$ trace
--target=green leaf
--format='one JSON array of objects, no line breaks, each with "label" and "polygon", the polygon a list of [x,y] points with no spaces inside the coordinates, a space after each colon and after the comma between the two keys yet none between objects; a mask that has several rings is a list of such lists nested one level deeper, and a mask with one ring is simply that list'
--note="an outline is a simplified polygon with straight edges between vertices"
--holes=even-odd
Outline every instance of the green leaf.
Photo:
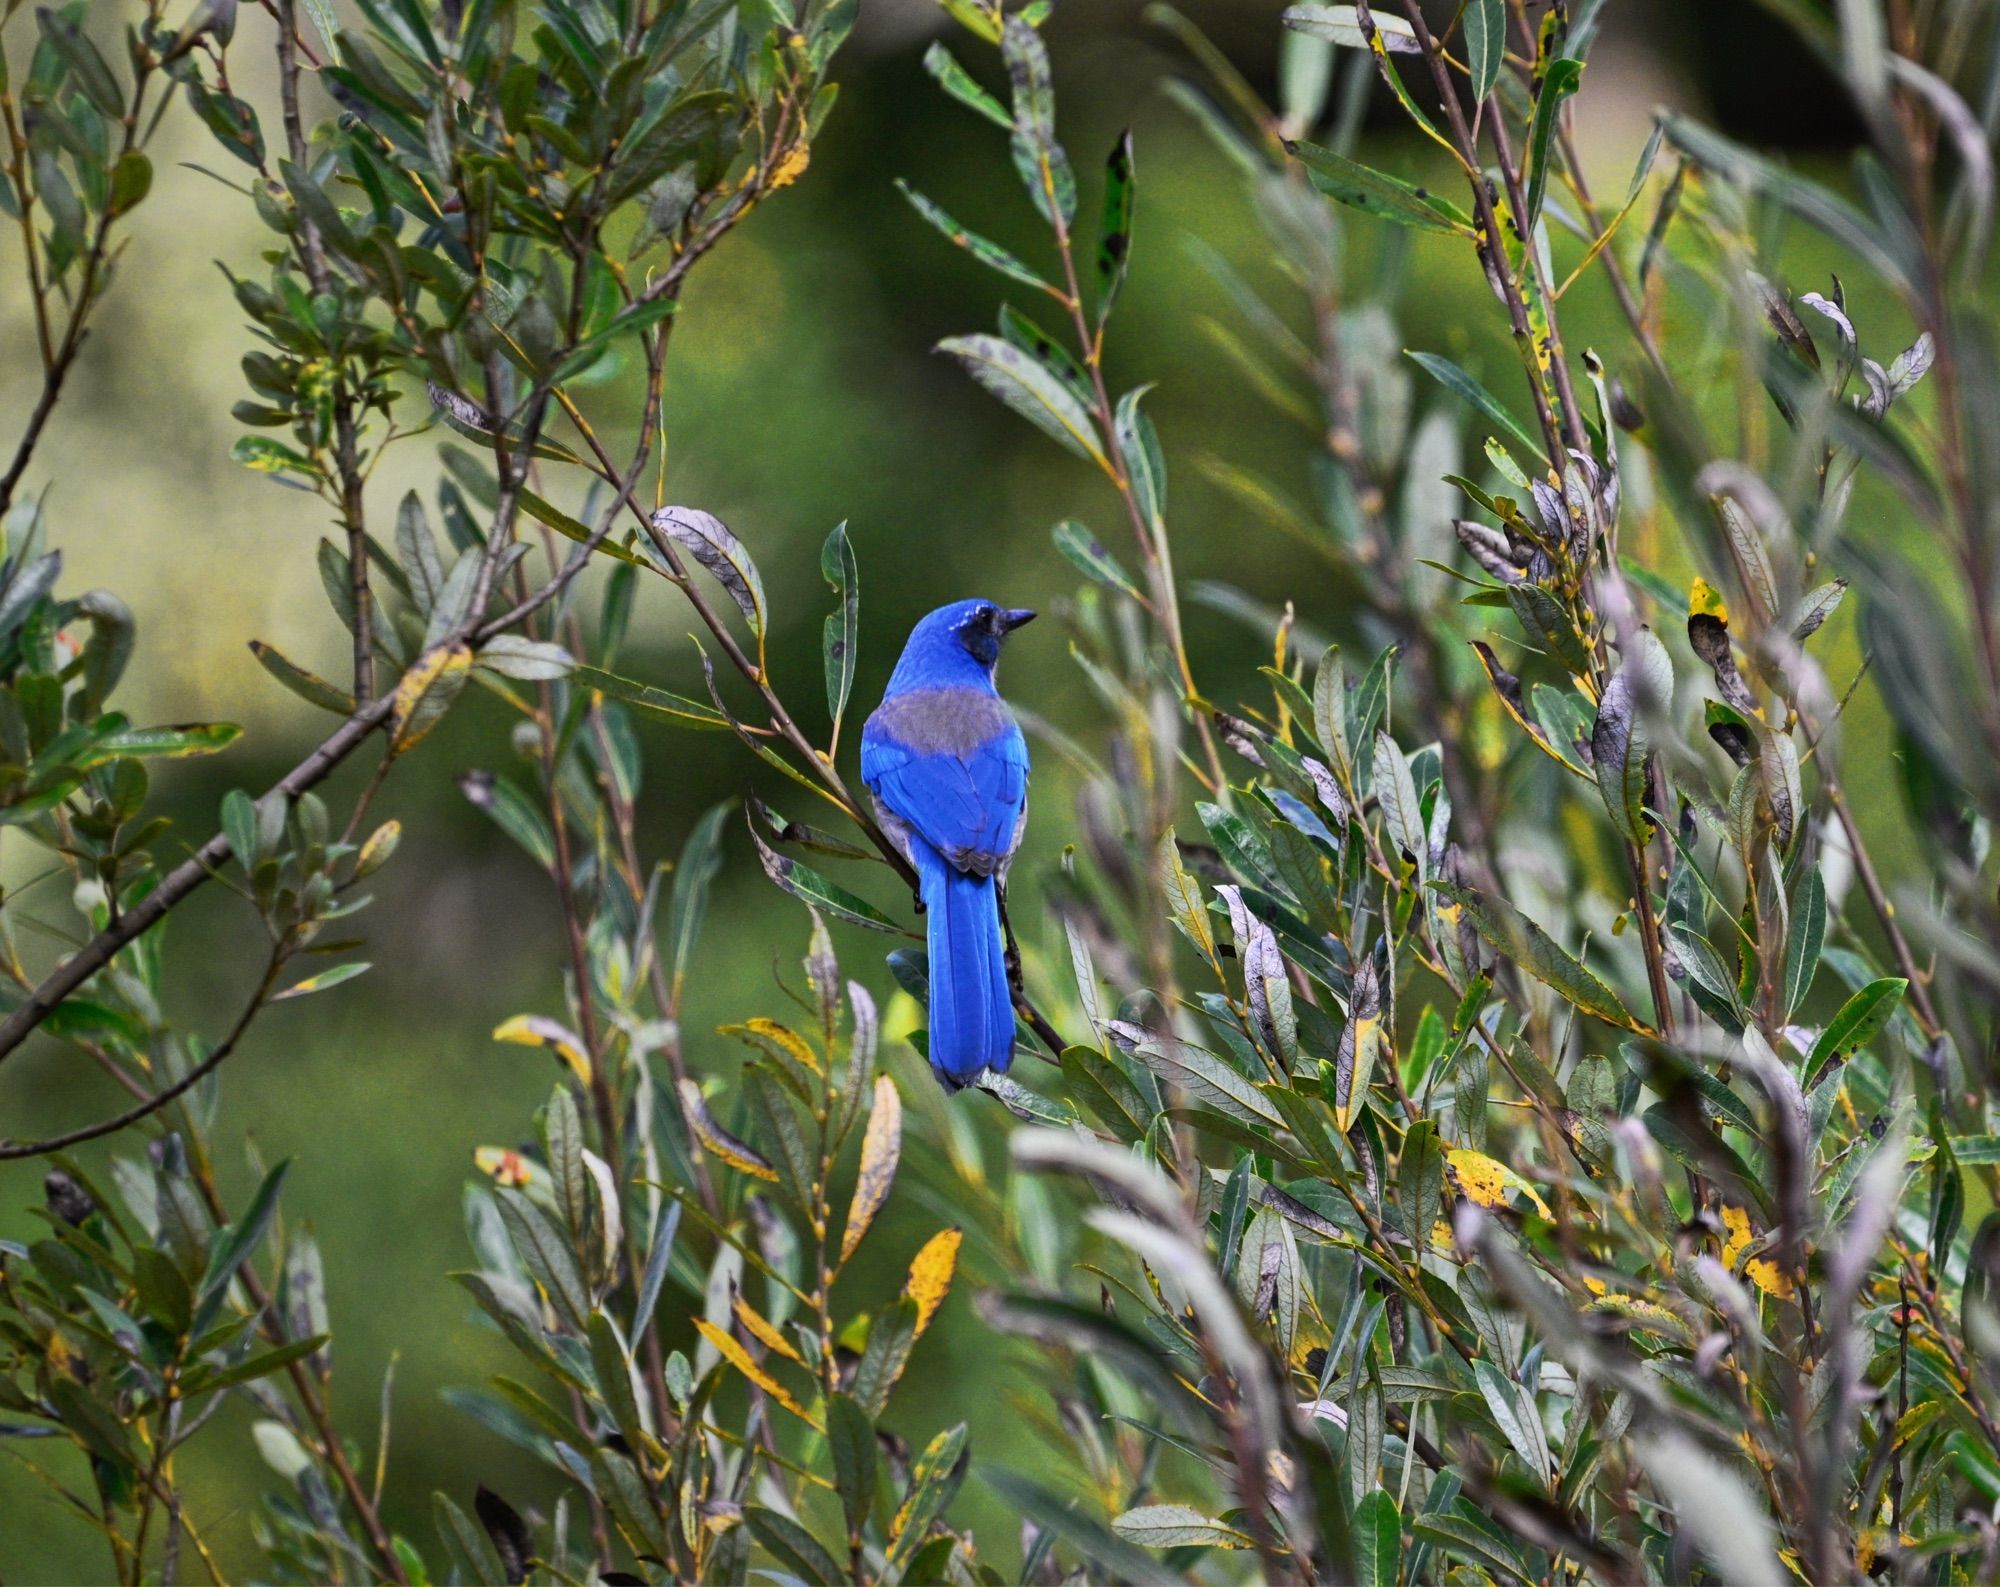
[{"label": "green leaf", "polygon": [[798,860],[776,853],[752,825],[751,832],[765,874],[779,888],[824,913],[858,926],[894,934],[905,934],[902,927],[866,901],[834,883],[817,871]]},{"label": "green leaf", "polygon": [[702,729],[727,729],[727,720],[713,708],[672,692],[652,687],[593,666],[578,664],[571,668],[570,675],[575,682],[635,707],[643,712],[672,721],[681,726]]},{"label": "green leaf", "polygon": [[846,1579],[846,1574],[822,1545],[798,1522],[763,1507],[754,1505],[746,1508],[744,1518],[753,1536],[794,1578],[823,1587],[835,1587]]},{"label": "green leaf", "polygon": [[1288,150],[1304,164],[1315,187],[1341,203],[1418,230],[1472,238],[1476,234],[1468,218],[1456,206],[1422,188],[1365,165],[1337,151],[1302,141],[1287,143]]},{"label": "green leaf", "polygon": [[543,1292],[577,1330],[585,1329],[591,1309],[588,1291],[568,1241],[549,1216],[517,1190],[502,1187],[496,1193],[502,1218],[515,1250]]},{"label": "green leaf", "polygon": [[1484,100],[1497,84],[1504,64],[1507,28],[1505,0],[1468,0],[1463,12],[1463,34],[1473,100]]},{"label": "green leaf", "polygon": [[314,705],[342,716],[350,715],[356,707],[353,697],[330,682],[290,661],[272,646],[262,641],[252,640],[249,646],[260,665],[290,691]]},{"label": "green leaf", "polygon": [[[1504,598],[1525,632],[1529,642],[1577,676],[1588,676],[1591,670],[1590,657],[1573,620],[1560,601],[1547,589],[1526,582],[1507,586]],[[1574,753],[1568,732],[1558,734],[1551,732],[1551,741]]]},{"label": "green leaf", "polygon": [[270,1001],[274,1003],[330,989],[367,972],[372,966],[367,962],[351,962],[331,968],[300,981],[273,996]]},{"label": "green leaf", "polygon": [[1834,1065],[1845,1061],[1879,1034],[1900,1005],[1909,983],[1902,977],[1885,977],[1872,981],[1853,994],[1826,1025],[1809,1053],[1802,1084],[1810,1092]]},{"label": "green leaf", "polygon": [[[578,520],[562,512],[539,496],[525,489],[519,492],[519,501],[522,508],[539,521],[576,543],[585,544],[592,539],[592,531]],[[605,538],[597,543],[597,551],[616,560],[651,570],[651,564],[644,558]]]},{"label": "green leaf", "polygon": [[189,1332],[195,1338],[206,1332],[222,1305],[232,1279],[268,1232],[276,1216],[278,1195],[289,1167],[289,1160],[277,1164],[264,1178],[239,1220],[217,1232],[211,1243],[208,1263],[196,1289],[197,1303]]},{"label": "green leaf", "polygon": [[1408,350],[1407,355],[1454,394],[1480,412],[1511,440],[1527,450],[1530,456],[1539,457],[1543,452],[1543,443],[1528,430],[1488,391],[1454,362],[1435,354]]},{"label": "green leaf", "polygon": [[835,1486],[840,1497],[851,1541],[860,1538],[873,1506],[876,1484],[876,1436],[874,1426],[866,1412],[848,1395],[836,1393],[827,1403],[828,1440],[834,1464]]},{"label": "green leaf", "polygon": [[1171,1548],[1184,1546],[1242,1548],[1251,1546],[1252,1540],[1238,1529],[1188,1506],[1177,1504],[1159,1504],[1133,1508],[1114,1518],[1110,1524],[1116,1534],[1130,1542],[1150,1548]]},{"label": "green leaf", "polygon": [[955,358],[994,396],[1073,452],[1105,467],[1106,461],[1090,417],[1059,377],[1003,338],[982,334],[948,338],[937,344],[937,350]]},{"label": "green leaf", "polygon": [[1056,290],[1031,268],[1008,250],[960,224],[938,204],[899,179],[894,184],[921,216],[950,241],[990,268],[1024,284],[1052,294]]},{"label": "green leaf", "polygon": [[1282,1120],[1270,1101],[1245,1077],[1221,1059],[1186,1042],[1172,1039],[1142,1043],[1133,1054],[1160,1078],[1228,1116],[1247,1123],[1278,1127]]},{"label": "green leaf", "polygon": [[950,96],[971,108],[1005,130],[1012,131],[1014,127],[1013,115],[977,82],[942,43],[932,42],[923,59],[924,68]]},{"label": "green leaf", "polygon": [[1076,519],[1066,519],[1055,526],[1052,536],[1056,549],[1075,567],[1094,582],[1119,591],[1143,603],[1145,598],[1136,584],[1116,558],[1089,529]]},{"label": "green leaf", "polygon": [[1784,1005],[1786,1019],[1792,1017],[1805,999],[1817,968],[1823,943],[1827,914],[1825,888],[1818,867],[1814,866],[1806,871],[1791,905],[1784,969]]},{"label": "green leaf", "polygon": [[199,723],[149,728],[124,728],[106,735],[67,761],[80,771],[126,756],[145,758],[183,758],[213,754],[231,745],[241,734],[240,726],[224,723]]},{"label": "green leaf", "polygon": [[707,810],[691,830],[680,852],[669,910],[673,986],[676,1000],[684,983],[705,914],[712,885],[722,864],[721,843],[722,827],[735,801],[726,799]]},{"label": "green leaf", "polygon": [[1487,1407],[1509,1442],[1545,1490],[1551,1478],[1553,1465],[1542,1422],[1532,1394],[1522,1382],[1504,1373],[1483,1355],[1473,1363],[1474,1373]]},{"label": "green leaf", "polygon": [[499,634],[486,642],[474,655],[475,664],[501,676],[522,681],[555,681],[568,676],[575,666],[571,655],[562,645],[547,641],[537,641],[519,634]]},{"label": "green leaf", "polygon": [[822,650],[831,726],[830,743],[837,743],[853,684],[858,652],[859,573],[845,520],[830,533],[821,550],[821,572],[837,598],[836,610],[824,620]]},{"label": "green leaf", "polygon": [[96,109],[114,121],[122,119],[125,112],[123,91],[105,59],[70,14],[42,6],[37,8],[36,16],[47,44],[68,68],[78,86]]},{"label": "green leaf", "polygon": [[1435,1123],[1425,1118],[1412,1125],[1405,1136],[1399,1171],[1404,1230],[1416,1252],[1429,1251],[1432,1228],[1443,1206],[1445,1160],[1443,1146]]},{"label": "green leaf", "polygon": [[1413,1518],[1411,1530],[1417,1538],[1435,1543],[1460,1556],[1498,1573],[1503,1580],[1530,1582],[1537,1580],[1537,1573],[1528,1566],[1509,1540],[1498,1532],[1482,1517],[1476,1519],[1461,1509],[1426,1512]]},{"label": "green leaf", "polygon": [[1117,403],[1114,418],[1114,437],[1132,489],[1142,515],[1148,524],[1157,526],[1165,510],[1167,479],[1163,453],[1153,423],[1139,405],[1151,386],[1141,386],[1124,394]]},{"label": "green leaf", "polygon": [[1565,57],[1548,63],[1541,73],[1540,89],[1536,96],[1529,134],[1526,199],[1528,213],[1526,230],[1531,235],[1541,213],[1553,155],[1555,128],[1563,101],[1578,91],[1583,70],[1583,62]]},{"label": "green leaf", "polygon": [[1399,1587],[1402,1549],[1402,1525],[1400,1512],[1393,1496],[1379,1487],[1370,1491],[1356,1506],[1351,1526],[1354,1547],[1353,1561],[1356,1568],[1355,1587]]},{"label": "green leaf", "polygon": [[1127,273],[1131,247],[1135,200],[1133,136],[1129,127],[1121,135],[1107,159],[1103,210],[1096,259],[1099,293],[1098,322],[1101,326],[1109,314]]},{"label": "green leaf", "polygon": [[906,1496],[893,1519],[887,1562],[892,1573],[906,1568],[961,1484],[969,1458],[966,1424],[960,1423],[937,1434],[913,1464]]},{"label": "green leaf", "polygon": [[459,778],[459,787],[471,803],[484,812],[546,871],[553,872],[556,860],[553,836],[543,811],[512,782],[488,772],[469,772]]},{"label": "green leaf", "polygon": [[1641,1034],[1651,1034],[1650,1030],[1629,1013],[1611,990],[1594,974],[1554,942],[1544,931],[1503,898],[1489,897],[1439,881],[1431,885],[1463,909],[1467,918],[1495,949],[1509,957],[1577,1007],[1603,1020]]}]

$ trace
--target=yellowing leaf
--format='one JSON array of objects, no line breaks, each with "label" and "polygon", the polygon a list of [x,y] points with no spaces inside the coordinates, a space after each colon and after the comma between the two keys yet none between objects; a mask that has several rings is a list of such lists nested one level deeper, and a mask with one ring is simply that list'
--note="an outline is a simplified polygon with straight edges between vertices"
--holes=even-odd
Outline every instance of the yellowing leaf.
[{"label": "yellowing leaf", "polygon": [[512,1017],[495,1029],[493,1039],[500,1042],[545,1048],[553,1052],[586,1087],[591,1084],[592,1064],[580,1038],[557,1021],[540,1015],[525,1014]]},{"label": "yellowing leaf", "polygon": [[804,143],[796,143],[784,152],[770,172],[769,185],[773,190],[791,185],[808,168],[810,160],[810,150]]},{"label": "yellowing leaf", "polygon": [[709,1153],[728,1165],[756,1178],[775,1182],[778,1176],[775,1168],[753,1148],[721,1128],[710,1115],[697,1085],[691,1079],[679,1082],[684,1115],[695,1138]]},{"label": "yellowing leaf", "polygon": [[1726,625],[1729,619],[1725,600],[1702,578],[1697,575],[1692,586],[1689,599],[1689,611],[1691,616],[1709,616]]},{"label": "yellowing leaf", "polygon": [[450,647],[438,646],[419,658],[399,682],[394,695],[390,725],[392,745],[398,754],[415,746],[429,733],[465,684],[474,657],[470,647],[462,644]]},{"label": "yellowing leaf", "polygon": [[518,1151],[497,1146],[481,1146],[474,1151],[475,1167],[503,1186],[515,1187],[530,1183],[535,1177],[531,1166]]},{"label": "yellowing leaf", "polygon": [[[1752,1242],[1753,1237],[1747,1211],[1740,1207],[1724,1205],[1722,1219],[1727,1237],[1722,1254],[1723,1265],[1733,1271],[1737,1270],[1738,1260]],[[1778,1298],[1788,1298],[1792,1292],[1791,1282],[1775,1262],[1766,1257],[1754,1257],[1743,1264],[1741,1271],[1759,1289]]]},{"label": "yellowing leaf", "polygon": [[802,1366],[806,1364],[795,1348],[777,1327],[748,1304],[739,1293],[734,1298],[734,1313],[747,1331],[767,1348]]},{"label": "yellowing leaf", "polygon": [[719,1354],[776,1403],[817,1431],[824,1431],[823,1424],[813,1416],[773,1377],[752,1359],[737,1339],[705,1318],[695,1318],[694,1326]]},{"label": "yellowing leaf", "polygon": [[1506,1208],[1510,1193],[1517,1191],[1526,1196],[1545,1218],[1552,1216],[1550,1209],[1539,1193],[1514,1170],[1484,1154],[1466,1148],[1454,1148],[1447,1151],[1446,1157],[1463,1193],[1476,1204],[1488,1208]]},{"label": "yellowing leaf", "polygon": [[733,1036],[764,1048],[775,1056],[790,1059],[812,1074],[819,1075],[823,1072],[818,1055],[804,1038],[784,1025],[765,1017],[758,1017],[742,1023],[718,1027],[718,1033]]},{"label": "yellowing leaf", "polygon": [[921,1336],[948,1293],[954,1273],[962,1235],[958,1228],[949,1228],[932,1237],[920,1250],[912,1261],[904,1293],[916,1301],[918,1308],[916,1335]]},{"label": "yellowing leaf", "polygon": [[873,1102],[864,1137],[858,1178],[846,1219],[840,1251],[840,1261],[844,1264],[859,1244],[889,1194],[899,1160],[902,1122],[900,1096],[891,1077],[884,1073],[876,1078]]}]

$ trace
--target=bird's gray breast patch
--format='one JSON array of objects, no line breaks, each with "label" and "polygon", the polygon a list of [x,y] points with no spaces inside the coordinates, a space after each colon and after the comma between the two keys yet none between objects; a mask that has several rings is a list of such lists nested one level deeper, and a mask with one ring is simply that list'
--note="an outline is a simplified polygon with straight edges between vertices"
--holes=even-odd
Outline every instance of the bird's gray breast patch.
[{"label": "bird's gray breast patch", "polygon": [[948,755],[963,759],[1013,726],[1013,716],[1004,702],[995,695],[972,689],[938,688],[906,691],[886,699],[878,709],[871,724],[895,742],[920,755]]}]

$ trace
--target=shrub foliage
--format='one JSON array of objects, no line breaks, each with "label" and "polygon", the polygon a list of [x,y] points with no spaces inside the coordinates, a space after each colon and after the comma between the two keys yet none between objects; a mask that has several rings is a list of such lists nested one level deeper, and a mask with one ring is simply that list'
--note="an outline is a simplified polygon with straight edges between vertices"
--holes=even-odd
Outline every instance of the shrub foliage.
[{"label": "shrub foliage", "polygon": [[[1062,616],[1098,728],[1041,732],[1077,775],[1075,808],[1037,810],[1066,840],[1013,956],[1017,1064],[951,1100],[896,1075],[877,1006],[896,987],[923,999],[918,950],[856,959],[871,937],[906,935],[908,873],[843,772],[863,570],[843,526],[826,538],[824,678],[779,679],[752,549],[711,513],[664,501],[662,381],[684,280],[749,212],[807,174],[856,0],[359,0],[126,6],[121,37],[81,4],[35,10],[3,35],[1,202],[32,309],[39,391],[0,484],[0,823],[43,852],[74,908],[53,955],[16,947],[17,927],[63,915],[54,888],[6,897],[0,1063],[37,1031],[90,1058],[133,1099],[115,1116],[55,1139],[6,1141],[0,1155],[47,1160],[45,1235],[0,1250],[0,1433],[69,1441],[88,1487],[38,1464],[60,1512],[102,1533],[118,1580],[222,1579],[175,1457],[230,1395],[253,1404],[252,1436],[275,1479],[256,1524],[260,1575],[313,1581],[1991,1580],[2000,1534],[1992,821],[2000,813],[2000,348],[1988,254],[2000,36],[1977,0],[1778,7],[1854,102],[1869,142],[1838,188],[1662,114],[1622,192],[1594,195],[1577,154],[1575,96],[1607,7],[1468,0],[1461,7],[1294,5],[1268,107],[1184,17],[1154,18],[1189,74],[1169,85],[1237,172],[1266,236],[1275,296],[1196,248],[1236,307],[1210,329],[1287,435],[1306,421],[1295,482],[1213,453],[1170,454],[1275,532],[1296,539],[1307,576],[1272,604],[1175,577],[1168,451],[1145,408],[1108,383],[1140,183],[1130,134],[1105,159],[1094,212],[1060,135],[1042,1],[942,0],[958,34],[924,62],[938,87],[993,128],[1046,236],[1017,254],[906,189],[925,221],[1006,281],[996,326],[938,349],[1100,478],[1104,533],[1067,519],[1051,539],[1083,581]],[[425,1535],[394,1533],[382,1513],[386,1432],[368,1441],[328,1410],[338,1301],[308,1232],[279,1218],[283,1164],[240,1206],[213,1168],[220,1073],[264,1010],[360,976],[362,885],[392,859],[395,823],[370,826],[371,803],[472,683],[510,708],[520,769],[462,779],[464,795],[547,877],[567,960],[564,1006],[523,1010],[495,1034],[550,1050],[561,1082],[535,1119],[535,1149],[482,1148],[456,1280],[519,1361],[453,1396],[548,1467],[545,1495],[439,1495]],[[147,196],[160,118],[193,113],[234,161],[223,174],[269,230],[262,270],[232,280],[250,346],[237,455],[331,524],[316,554],[333,615],[351,637],[351,669],[318,677],[260,640],[271,678],[328,718],[327,736],[273,788],[232,793],[198,847],[179,850],[148,811],[149,761],[221,748],[221,725],[137,728],[108,703],[136,648],[128,608],[106,591],[63,591],[33,460]],[[691,1065],[680,1021],[725,846],[803,905],[795,1008],[727,1025],[741,1068]],[[952,1289],[962,1251],[981,1323],[1036,1362],[1034,1471],[975,1461],[965,1426],[907,1443],[897,1386]],[[829,830],[750,799],[717,804],[669,858],[647,852],[640,735],[708,730],[777,771]],[[178,1031],[163,1016],[164,918],[211,880],[254,912],[269,959],[242,1007]],[[1413,246],[1485,281],[1519,367],[1479,376],[1442,350],[1404,349],[1392,316]],[[616,668],[640,603],[696,620],[706,697],[651,686]],[[435,494],[389,512],[366,489],[377,460],[421,431],[439,459]],[[1432,164],[1407,174],[1363,162],[1355,134],[1370,97],[1394,103]],[[1184,605],[1249,625],[1270,661],[1229,677],[1190,649]],[[1562,300],[1596,276],[1623,316],[1616,346],[1568,342]],[[1842,781],[1849,756],[1895,761],[1905,809],[1858,808]],[[1877,309],[1786,279],[1805,234]],[[953,1504],[966,1482],[997,1492],[1022,1530],[976,1539]],[[893,1197],[938,1212],[935,1234],[884,1254],[877,1217]],[[1842,743],[1865,669],[1893,744]],[[1853,593],[1864,662],[1840,675],[1826,627]],[[314,791],[351,759],[375,765],[342,809]],[[274,102],[253,104],[231,64],[268,52]],[[984,1155],[967,1115],[1008,1116],[1006,1163]],[[1907,878],[1870,848],[1912,829]],[[115,1137],[94,1173],[70,1148]]]}]

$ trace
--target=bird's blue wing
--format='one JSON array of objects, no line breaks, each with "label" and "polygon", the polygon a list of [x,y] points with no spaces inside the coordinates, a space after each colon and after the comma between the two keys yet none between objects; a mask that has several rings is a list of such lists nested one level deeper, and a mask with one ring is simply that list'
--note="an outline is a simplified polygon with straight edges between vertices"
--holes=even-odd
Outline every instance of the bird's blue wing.
[{"label": "bird's blue wing", "polygon": [[931,749],[906,742],[891,729],[871,720],[863,742],[862,777],[881,805],[960,870],[991,874],[1004,866],[1018,844],[1025,809],[1029,766],[1025,740],[1009,717],[990,738],[972,745],[954,744]]}]

